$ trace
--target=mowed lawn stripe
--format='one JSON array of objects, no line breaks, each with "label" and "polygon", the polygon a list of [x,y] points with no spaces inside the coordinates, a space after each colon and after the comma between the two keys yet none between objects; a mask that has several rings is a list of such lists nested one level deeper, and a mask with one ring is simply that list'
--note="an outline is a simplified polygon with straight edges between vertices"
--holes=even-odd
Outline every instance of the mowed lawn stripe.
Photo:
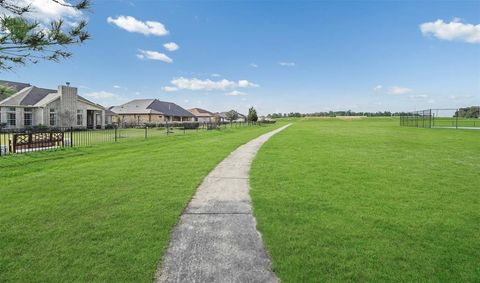
[{"label": "mowed lawn stripe", "polygon": [[283,282],[360,281],[395,281],[412,282],[425,281],[448,282],[456,281],[471,282],[480,281],[480,209],[480,142],[480,132],[464,130],[400,128],[397,119],[373,119],[356,120],[320,119],[301,120],[266,143],[258,153],[251,170],[251,192],[257,224],[273,262],[274,270]]},{"label": "mowed lawn stripe", "polygon": [[47,282],[93,281],[98,282],[150,282],[163,252],[168,243],[170,232],[196,188],[210,170],[233,150],[240,145],[280,125],[238,128],[192,135],[108,144],[87,148],[76,148],[54,152],[43,152],[0,159],[0,281]]}]

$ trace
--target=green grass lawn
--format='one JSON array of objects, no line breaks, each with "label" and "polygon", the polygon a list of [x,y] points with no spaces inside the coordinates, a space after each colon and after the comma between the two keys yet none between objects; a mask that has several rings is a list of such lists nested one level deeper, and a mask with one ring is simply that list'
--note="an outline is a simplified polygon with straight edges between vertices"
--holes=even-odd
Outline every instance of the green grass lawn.
[{"label": "green grass lawn", "polygon": [[455,126],[462,127],[480,127],[480,119],[459,117],[458,119],[454,117],[436,117],[432,119],[432,127],[457,127]]},{"label": "green grass lawn", "polygon": [[473,130],[400,128],[398,119],[379,119],[371,118],[358,120],[314,119],[299,121],[267,142],[257,155],[251,171],[251,192],[257,224],[273,262],[274,271],[283,282],[361,281],[370,282],[480,282],[480,132]]},{"label": "green grass lawn", "polygon": [[206,174],[235,148],[257,136],[281,125],[277,125],[236,128],[219,131],[206,131],[190,135],[179,135],[166,138],[153,138],[100,145],[93,147],[75,148],[51,152],[40,152],[0,158],[0,282],[12,281],[21,282],[150,282],[163,253],[168,244],[170,233],[183,209]]}]

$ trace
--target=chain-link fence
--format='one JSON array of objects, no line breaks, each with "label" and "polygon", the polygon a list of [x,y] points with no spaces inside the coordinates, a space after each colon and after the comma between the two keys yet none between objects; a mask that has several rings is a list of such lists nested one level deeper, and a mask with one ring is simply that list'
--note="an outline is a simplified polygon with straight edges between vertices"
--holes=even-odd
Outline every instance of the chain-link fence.
[{"label": "chain-link fence", "polygon": [[444,128],[467,129],[480,129],[480,106],[473,106],[473,107],[442,109],[429,109],[410,112],[400,116],[400,125],[402,126],[426,128]]}]

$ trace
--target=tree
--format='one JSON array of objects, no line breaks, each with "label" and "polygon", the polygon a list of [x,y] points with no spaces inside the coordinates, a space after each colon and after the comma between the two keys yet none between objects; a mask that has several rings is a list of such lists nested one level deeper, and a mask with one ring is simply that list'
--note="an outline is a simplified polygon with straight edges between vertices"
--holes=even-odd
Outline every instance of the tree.
[{"label": "tree", "polygon": [[239,116],[237,112],[235,110],[231,110],[225,113],[225,115],[226,119],[231,123],[235,120],[237,120]]},{"label": "tree", "polygon": [[16,93],[15,89],[14,89],[7,85],[0,84],[0,101],[6,98],[7,98],[12,95]]},{"label": "tree", "polygon": [[76,119],[75,113],[69,110],[65,110],[60,113],[59,114],[60,123],[62,127],[71,127],[75,125]]},{"label": "tree", "polygon": [[247,119],[249,122],[256,122],[258,119],[257,113],[254,107],[250,107],[249,110],[248,114]]},{"label": "tree", "polygon": [[479,118],[480,116],[480,106],[473,106],[469,107],[461,108],[455,112],[454,117],[472,118]]},{"label": "tree", "polygon": [[[66,23],[63,19],[53,20],[46,24],[33,19],[32,14],[35,12],[31,5],[33,0],[28,1],[8,0],[0,0],[0,70],[9,70],[18,65],[24,65],[28,63],[36,63],[42,60],[46,60],[58,62],[59,60],[71,57],[72,53],[66,49],[69,45],[81,43],[90,38],[89,33],[85,30],[87,25],[85,20],[80,20],[77,24]],[[62,0],[48,0],[56,4],[73,10],[79,12],[89,8],[90,4],[89,0],[78,0],[79,2],[73,4]]]}]

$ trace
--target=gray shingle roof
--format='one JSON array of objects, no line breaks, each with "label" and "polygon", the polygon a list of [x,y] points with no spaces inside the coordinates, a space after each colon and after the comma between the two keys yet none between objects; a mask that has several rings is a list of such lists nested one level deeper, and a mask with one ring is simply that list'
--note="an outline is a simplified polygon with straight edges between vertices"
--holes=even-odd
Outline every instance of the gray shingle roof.
[{"label": "gray shingle roof", "polygon": [[119,106],[112,107],[110,110],[118,114],[161,114],[170,116],[194,117],[191,113],[174,103],[170,102],[166,102],[155,99],[136,99]]},{"label": "gray shingle roof", "polygon": [[2,104],[12,106],[32,106],[47,96],[48,94],[58,92],[55,90],[49,89],[39,88],[32,86],[28,86],[15,94],[4,100]]},{"label": "gray shingle roof", "polygon": [[114,116],[117,114],[109,109],[105,109],[105,115],[108,116]]},{"label": "gray shingle roof", "polygon": [[20,102],[20,105],[26,105],[24,106],[30,105],[34,105],[49,94],[51,93],[55,93],[58,91],[57,90],[38,88],[34,86],[28,93]]},{"label": "gray shingle roof", "polygon": [[136,99],[121,105],[112,107],[110,110],[118,114],[152,114],[152,110],[147,108],[153,101],[153,99]]},{"label": "gray shingle roof", "polygon": [[162,113],[169,116],[193,117],[194,115],[188,111],[174,103],[170,102],[158,101],[160,100],[155,99],[151,104],[149,107],[151,109]]},{"label": "gray shingle roof", "polygon": [[[16,91],[16,93],[2,101],[2,105],[15,106],[40,106],[42,105],[35,105],[40,102],[50,94],[57,94],[58,90],[53,89],[49,89],[36,87],[26,83],[13,82],[9,81],[0,80],[0,85],[6,85],[10,87]],[[103,106],[99,105],[78,95],[77,97],[85,102],[96,106],[103,109]]]}]

